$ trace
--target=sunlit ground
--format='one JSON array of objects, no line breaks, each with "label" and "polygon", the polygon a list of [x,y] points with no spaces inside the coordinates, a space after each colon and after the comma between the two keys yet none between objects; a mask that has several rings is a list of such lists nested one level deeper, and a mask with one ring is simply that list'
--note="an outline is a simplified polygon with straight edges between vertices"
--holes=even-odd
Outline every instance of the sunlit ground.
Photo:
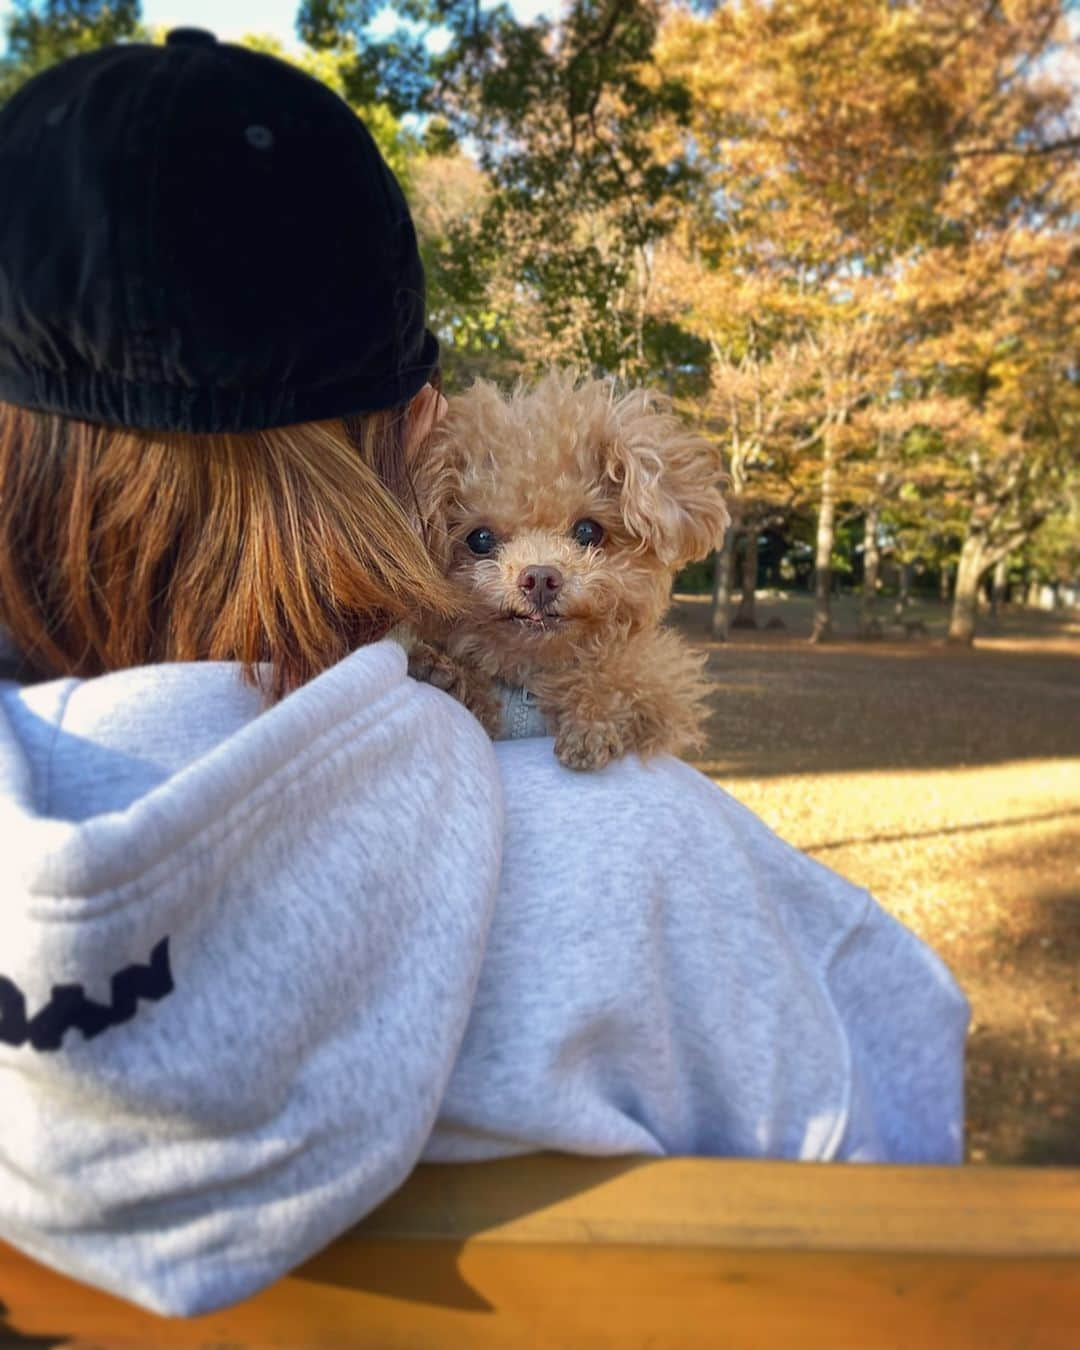
[{"label": "sunlit ground", "polygon": [[[696,764],[787,839],[862,886],[941,953],[974,1006],[968,1061],[968,1151],[974,1162],[1079,1163],[1080,1154],[1080,622],[1026,611],[1008,615],[968,653],[943,646],[944,611],[932,604],[919,607],[930,636],[868,644],[853,641],[854,607],[846,597],[837,604],[842,640],[826,647],[809,647],[810,603],[802,598],[762,600],[760,618],[783,617],[784,631],[735,632],[729,645],[708,644],[717,687],[709,750]],[[708,602],[686,599],[676,604],[676,623],[697,641],[707,641]]]}]

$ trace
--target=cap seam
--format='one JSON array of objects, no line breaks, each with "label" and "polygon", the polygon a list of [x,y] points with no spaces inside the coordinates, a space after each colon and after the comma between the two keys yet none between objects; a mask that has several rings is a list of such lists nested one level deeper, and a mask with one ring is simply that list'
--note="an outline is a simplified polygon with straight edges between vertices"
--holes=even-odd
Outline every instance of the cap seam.
[{"label": "cap seam", "polygon": [[[145,255],[148,266],[147,276],[159,275],[153,268],[157,262],[159,231],[156,226],[157,215],[160,208],[160,189],[162,169],[162,147],[168,122],[180,96],[184,76],[191,64],[192,54],[188,51],[183,53],[173,80],[167,105],[162,108],[155,125],[151,155],[151,177],[147,196],[148,222]],[[164,366],[161,349],[165,325],[165,317],[154,302],[159,299],[152,286],[147,285],[145,299],[150,302],[148,309],[152,311],[157,331],[157,354],[158,371],[163,372]],[[161,62],[162,73],[169,69],[169,61]],[[168,383],[163,380],[150,383]]]},{"label": "cap seam", "polygon": [[[157,374],[162,368],[161,347],[150,302],[152,289],[148,279],[152,274],[152,256],[157,179],[160,171],[159,154],[163,126],[175,102],[177,80],[173,78],[171,90],[162,99],[160,107],[155,108],[155,95],[159,87],[163,88],[170,73],[168,61],[157,61],[147,79],[135,114],[142,123],[144,131],[133,138],[139,154],[149,154],[150,162],[149,180],[143,202],[141,225],[136,243],[141,267],[136,266],[125,280],[124,295],[129,327],[134,342],[128,353],[135,379],[141,380],[149,367]],[[121,373],[117,378],[128,379]]]}]

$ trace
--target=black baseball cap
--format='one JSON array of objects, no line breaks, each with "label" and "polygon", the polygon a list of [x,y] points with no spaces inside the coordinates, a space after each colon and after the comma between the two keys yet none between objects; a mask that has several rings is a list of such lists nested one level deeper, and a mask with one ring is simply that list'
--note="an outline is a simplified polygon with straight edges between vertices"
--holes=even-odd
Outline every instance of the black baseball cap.
[{"label": "black baseball cap", "polygon": [[71,58],[34,77],[0,109],[0,401],[115,426],[199,432],[255,430],[404,405],[423,385],[437,366],[438,344],[425,325],[425,281],[414,228],[402,191],[363,123],[333,91],[284,61],[217,40],[201,30],[179,29],[162,45],[116,45]]}]

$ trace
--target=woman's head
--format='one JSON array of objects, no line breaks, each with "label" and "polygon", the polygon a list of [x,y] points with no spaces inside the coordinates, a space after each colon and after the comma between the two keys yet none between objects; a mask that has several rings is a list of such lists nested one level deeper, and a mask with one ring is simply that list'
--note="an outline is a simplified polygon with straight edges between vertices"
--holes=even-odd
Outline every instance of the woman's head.
[{"label": "woman's head", "polygon": [[424,328],[424,281],[414,231],[401,192],[362,123],[332,92],[281,61],[190,33],[173,35],[165,47],[119,46],[75,58],[37,76],[0,110],[0,493],[0,617],[31,661],[47,673],[90,673],[145,661],[215,658],[272,662],[277,692],[295,685],[420,607],[445,605],[445,592],[410,523],[406,442],[430,412],[438,343]]}]

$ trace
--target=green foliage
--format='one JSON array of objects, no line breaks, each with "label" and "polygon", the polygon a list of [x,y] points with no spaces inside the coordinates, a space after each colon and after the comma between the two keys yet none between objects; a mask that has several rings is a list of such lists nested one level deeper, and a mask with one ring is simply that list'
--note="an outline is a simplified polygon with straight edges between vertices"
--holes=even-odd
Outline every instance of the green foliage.
[{"label": "green foliage", "polygon": [[715,554],[706,559],[690,563],[677,574],[674,585],[676,591],[686,594],[706,594],[711,592],[714,582],[716,559]]},{"label": "green foliage", "polygon": [[[392,7],[402,22],[391,36],[376,40],[365,31],[378,7],[369,1],[305,0],[298,25],[305,39],[320,49],[349,52],[349,86],[366,97],[384,98],[392,109],[438,119],[435,133],[443,153],[452,142],[467,146],[485,176],[489,193],[466,234],[440,255],[440,288],[489,312],[488,334],[508,327],[493,316],[514,311],[519,321],[513,352],[502,342],[503,355],[528,368],[556,359],[630,376],[643,375],[659,354],[650,345],[659,336],[670,349],[670,326],[649,323],[650,250],[673,228],[693,174],[687,155],[657,140],[663,125],[685,118],[688,105],[682,82],[660,75],[651,59],[663,8],[650,0],[572,0],[559,22],[518,23],[507,5],[485,8],[452,0],[396,0]],[[433,49],[425,39],[439,29],[444,44]],[[475,326],[458,324],[456,330],[476,341]]]},{"label": "green foliage", "polygon": [[862,544],[864,536],[863,520],[852,517],[838,522],[835,529],[831,567],[834,577],[850,583],[854,570],[854,563],[857,545]]},{"label": "green foliage", "polygon": [[1070,485],[1071,489],[1018,556],[1017,572],[1047,583],[1076,583],[1080,576],[1080,482],[1075,477]]},{"label": "green foliage", "polygon": [[6,101],[27,79],[63,59],[101,46],[139,36],[140,0],[14,0],[12,12],[5,21],[7,52],[0,59],[0,103]]}]

